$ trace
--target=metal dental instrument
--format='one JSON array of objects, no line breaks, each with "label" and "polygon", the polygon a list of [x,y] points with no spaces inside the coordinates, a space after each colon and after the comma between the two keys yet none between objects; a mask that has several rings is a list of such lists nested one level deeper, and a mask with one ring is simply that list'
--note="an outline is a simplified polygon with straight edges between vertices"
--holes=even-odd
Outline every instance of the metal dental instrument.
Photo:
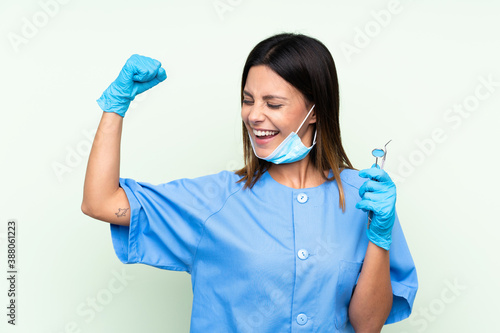
[{"label": "metal dental instrument", "polygon": [[[378,165],[378,158],[382,158],[380,166],[380,169],[383,169],[385,161],[387,154],[387,146],[392,140],[391,138],[385,145],[383,149],[377,148],[372,150],[372,155],[376,158],[375,165]],[[373,211],[370,211],[368,215],[368,223],[367,228],[369,228],[373,215]]]},{"label": "metal dental instrument", "polygon": [[386,146],[393,140],[389,140],[385,145],[383,149],[374,149],[372,150],[372,154],[376,159],[376,160],[375,164],[378,165],[378,158],[382,158],[382,163],[381,161],[380,169],[383,169],[385,161],[387,154],[387,150]]}]

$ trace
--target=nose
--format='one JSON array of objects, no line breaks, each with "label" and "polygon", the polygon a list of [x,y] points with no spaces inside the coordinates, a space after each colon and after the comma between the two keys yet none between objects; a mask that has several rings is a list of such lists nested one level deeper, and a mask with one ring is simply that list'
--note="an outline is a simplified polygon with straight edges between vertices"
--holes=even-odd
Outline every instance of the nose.
[{"label": "nose", "polygon": [[257,105],[256,103],[253,105],[248,107],[248,119],[249,123],[254,124],[260,123],[264,121],[266,117],[265,111],[263,106]]}]

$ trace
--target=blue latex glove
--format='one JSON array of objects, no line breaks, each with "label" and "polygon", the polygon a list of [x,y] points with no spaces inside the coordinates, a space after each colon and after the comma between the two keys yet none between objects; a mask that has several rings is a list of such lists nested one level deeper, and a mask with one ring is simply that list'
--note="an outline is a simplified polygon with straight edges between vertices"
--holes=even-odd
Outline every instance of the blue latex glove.
[{"label": "blue latex glove", "polygon": [[117,78],[104,92],[97,102],[103,111],[108,112],[114,112],[123,117],[129,106],[131,101],[139,94],[153,87],[159,83],[165,80],[167,76],[159,61],[145,56],[134,54],[127,61]]},{"label": "blue latex glove", "polygon": [[389,250],[392,240],[392,229],[395,219],[396,187],[394,183],[386,172],[374,164],[370,169],[364,169],[359,172],[359,176],[365,178],[370,178],[359,188],[359,194],[362,200],[357,203],[356,207],[366,212],[371,211],[373,215],[371,222],[367,230],[368,239],[373,243],[382,248]]}]

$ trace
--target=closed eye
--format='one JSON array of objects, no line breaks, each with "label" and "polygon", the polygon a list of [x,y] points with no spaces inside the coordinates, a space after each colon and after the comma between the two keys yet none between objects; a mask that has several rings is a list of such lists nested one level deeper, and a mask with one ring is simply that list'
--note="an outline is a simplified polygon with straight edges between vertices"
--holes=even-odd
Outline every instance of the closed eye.
[{"label": "closed eye", "polygon": [[279,104],[278,105],[267,103],[267,106],[272,109],[278,109],[283,105]]}]

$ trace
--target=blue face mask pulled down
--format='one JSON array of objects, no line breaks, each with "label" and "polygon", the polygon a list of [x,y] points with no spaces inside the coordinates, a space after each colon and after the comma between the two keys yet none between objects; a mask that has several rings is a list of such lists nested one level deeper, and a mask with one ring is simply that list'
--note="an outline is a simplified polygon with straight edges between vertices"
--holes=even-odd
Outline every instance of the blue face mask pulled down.
[{"label": "blue face mask pulled down", "polygon": [[277,164],[290,163],[302,160],[306,156],[316,143],[316,137],[317,131],[315,131],[313,142],[309,148],[304,146],[300,138],[297,134],[304,123],[315,106],[314,104],[299,127],[296,132],[292,132],[275,148],[273,152],[266,157],[262,157],[258,156],[255,150],[254,143],[250,134],[248,133],[253,150],[255,155],[259,158]]}]

